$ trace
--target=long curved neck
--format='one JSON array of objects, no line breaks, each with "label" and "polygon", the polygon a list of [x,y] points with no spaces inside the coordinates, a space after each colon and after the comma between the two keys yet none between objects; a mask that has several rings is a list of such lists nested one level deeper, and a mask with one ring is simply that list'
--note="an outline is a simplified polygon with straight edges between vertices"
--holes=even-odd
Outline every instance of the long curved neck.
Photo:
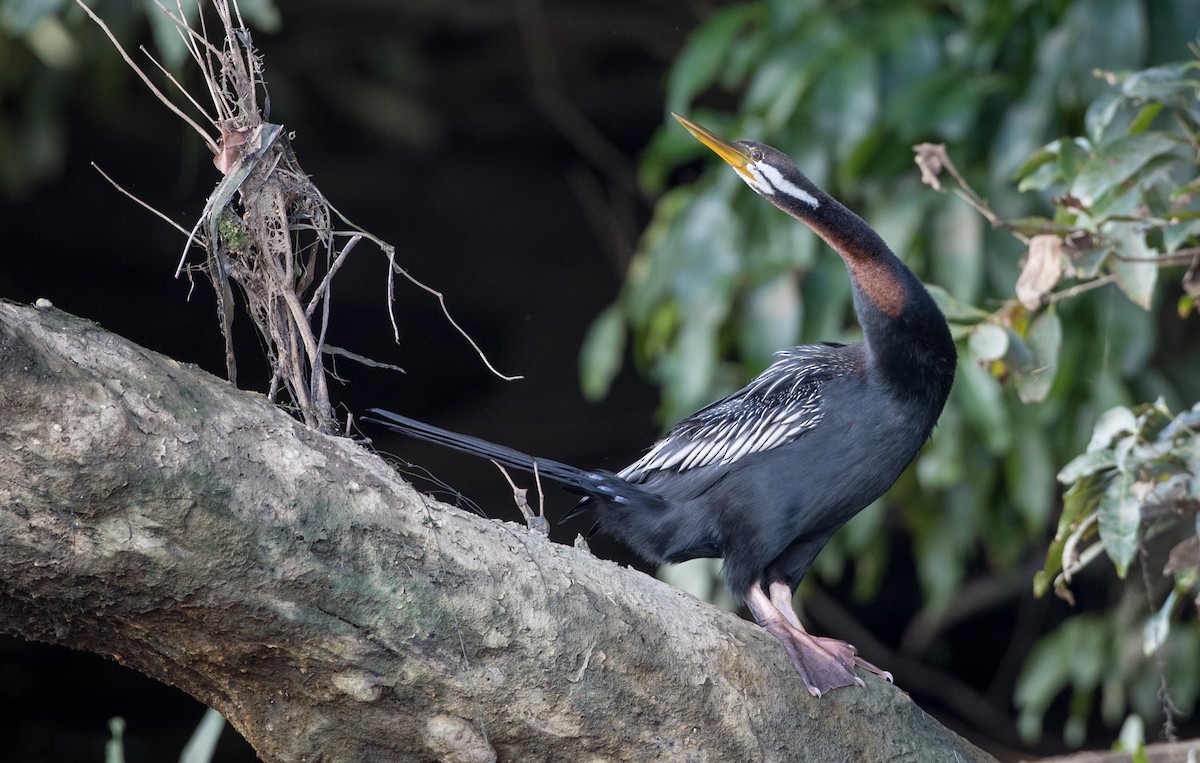
[{"label": "long curved neck", "polygon": [[780,194],[770,201],[811,228],[841,256],[847,267],[854,290],[855,310],[864,333],[864,341],[871,361],[894,385],[907,388],[924,387],[935,393],[947,394],[952,379],[956,353],[946,320],[924,286],[911,270],[900,261],[883,240],[863,219],[827,194],[809,183],[809,190],[818,203],[814,205]]}]

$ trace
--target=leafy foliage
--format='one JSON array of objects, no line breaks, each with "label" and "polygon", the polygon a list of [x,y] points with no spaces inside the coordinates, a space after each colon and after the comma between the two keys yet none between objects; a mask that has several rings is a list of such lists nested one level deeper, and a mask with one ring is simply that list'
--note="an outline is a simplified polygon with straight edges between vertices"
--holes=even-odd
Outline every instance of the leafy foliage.
[{"label": "leafy foliage", "polygon": [[[931,444],[881,504],[866,509],[822,552],[815,571],[832,581],[853,570],[856,592],[870,597],[887,568],[886,511],[908,531],[927,609],[934,613],[956,599],[970,576],[1009,569],[1038,555],[1053,527],[1056,468],[1086,448],[1100,412],[1161,396],[1171,408],[1200,396],[1200,359],[1195,351],[1158,353],[1154,304],[1166,287],[1159,268],[1188,261],[1195,243],[1195,95],[1191,64],[1096,78],[1095,68],[1130,69],[1163,59],[1156,45],[1175,40],[1174,57],[1185,50],[1178,31],[1200,27],[1196,6],[1118,0],[1076,0],[1062,3],[828,4],[763,0],[722,9],[696,32],[675,64],[668,85],[668,106],[731,138],[758,138],[790,154],[812,179],[860,212],[911,267],[944,288],[932,288],[963,347],[956,386]],[[695,183],[662,190],[703,148],[669,124],[655,137],[641,164],[643,185],[662,195],[616,303],[598,319],[583,353],[584,390],[601,396],[626,354],[626,326],[633,362],[662,387],[662,416],[668,423],[732,388],[766,366],[774,349],[799,342],[855,339],[849,287],[841,261],[818,250],[816,237],[745,190],[733,174],[713,163]],[[1128,701],[1148,713],[1134,686],[1149,674],[1095,672],[1127,645],[1118,617],[1076,616],[1037,648],[1019,686],[1023,731],[1037,733],[1045,707],[1064,687],[1074,687],[1072,739],[1093,710],[1094,691],[1103,689],[1102,716],[1117,724]],[[938,142],[963,165],[959,190],[994,226],[957,198],[920,187],[907,147],[920,140]],[[1125,502],[1108,500],[1101,540],[1127,566],[1137,553],[1141,523]],[[1038,146],[1082,126],[1087,135]],[[1180,312],[1195,303],[1189,274]],[[1056,193],[1053,216],[1034,214]],[[1166,641],[1194,639],[1192,631],[1171,631]],[[731,103],[736,117],[702,103]],[[1068,510],[1090,514],[1068,493]]]},{"label": "leafy foliage", "polygon": [[[1161,401],[1135,408],[1116,407],[1100,415],[1087,449],[1064,467],[1057,477],[1067,488],[1064,509],[1044,567],[1034,579],[1039,596],[1051,587],[1062,597],[1073,602],[1071,583],[1085,567],[1105,554],[1123,578],[1140,554],[1143,586],[1126,588],[1107,612],[1074,617],[1044,640],[1027,662],[1017,690],[1023,732],[1031,736],[1040,730],[1040,716],[1054,696],[1069,686],[1077,698],[1067,730],[1068,740],[1080,741],[1092,695],[1099,689],[1104,717],[1115,724],[1131,705],[1141,716],[1156,716],[1160,679],[1169,674],[1171,701],[1189,714],[1200,691],[1200,670],[1193,658],[1200,646],[1200,631],[1195,626],[1195,608],[1200,601],[1200,403],[1172,418]],[[1066,650],[1075,659],[1106,666],[1103,684],[1088,671],[1052,667],[1054,650]]]},{"label": "leafy foliage", "polygon": [[[1057,478],[1066,488],[1063,511],[1043,569],[1035,578],[1035,592],[1042,596],[1052,585],[1057,594],[1073,603],[1071,580],[1091,562],[1105,554],[1123,579],[1140,555],[1143,587],[1126,587],[1102,617],[1072,619],[1044,641],[1026,665],[1017,690],[1024,732],[1030,735],[1050,699],[1069,686],[1074,694],[1066,737],[1078,743],[1096,690],[1100,692],[1104,718],[1116,724],[1131,703],[1140,715],[1153,715],[1156,686],[1145,686],[1147,677],[1170,675],[1171,701],[1190,710],[1200,687],[1200,672],[1192,659],[1200,633],[1193,627],[1172,631],[1173,618],[1194,619],[1195,609],[1180,604],[1196,597],[1200,557],[1200,527],[1195,523],[1200,504],[1200,404],[1173,418],[1161,397],[1154,404],[1114,407],[1098,416],[1087,448],[1063,467]],[[1040,268],[1079,282],[1066,293],[1114,282],[1129,300],[1149,310],[1162,266],[1191,263],[1181,282],[1178,313],[1192,313],[1200,287],[1200,199],[1200,167],[1195,160],[1200,143],[1200,62],[1191,62],[1105,77],[1117,89],[1100,97],[1087,109],[1087,135],[1055,141],[1039,151],[1018,171],[1022,188],[1057,191],[1054,217],[1021,220],[1021,228],[1034,230],[1061,269],[1040,265],[1031,248],[1024,270]],[[1122,666],[1105,673],[1103,685],[1087,671],[1044,669],[1053,649],[1069,649],[1075,658]],[[1042,286],[1025,296],[1034,308],[1053,295],[1054,279],[1041,278]],[[1156,669],[1160,650],[1175,648],[1162,661],[1171,666]],[[1104,633],[1081,647],[1079,633]]]},{"label": "leafy foliage", "polygon": [[[1105,75],[1120,90],[1100,96],[1087,110],[1087,136],[1056,141],[1036,152],[1018,173],[1022,190],[1058,189],[1062,192],[1053,221],[1037,218],[1020,221],[1023,228],[1045,231],[1070,262],[1062,274],[1097,283],[1106,273],[1133,302],[1150,310],[1159,267],[1165,264],[1190,262],[1193,252],[1171,257],[1200,234],[1200,201],[1195,197],[1200,181],[1195,165],[1196,135],[1200,125],[1200,81],[1194,75],[1200,64],[1194,61],[1172,66],[1162,66],[1126,75]],[[1200,289],[1200,276],[1191,271],[1185,281],[1180,313],[1188,314]]]}]

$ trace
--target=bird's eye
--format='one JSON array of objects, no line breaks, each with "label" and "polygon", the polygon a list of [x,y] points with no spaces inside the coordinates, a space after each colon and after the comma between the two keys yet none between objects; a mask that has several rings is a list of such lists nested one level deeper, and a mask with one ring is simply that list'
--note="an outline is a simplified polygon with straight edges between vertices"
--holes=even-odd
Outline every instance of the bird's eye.
[{"label": "bird's eye", "polygon": [[756,148],[752,148],[750,151],[750,159],[754,162],[760,162],[763,158],[763,153],[760,149]]}]

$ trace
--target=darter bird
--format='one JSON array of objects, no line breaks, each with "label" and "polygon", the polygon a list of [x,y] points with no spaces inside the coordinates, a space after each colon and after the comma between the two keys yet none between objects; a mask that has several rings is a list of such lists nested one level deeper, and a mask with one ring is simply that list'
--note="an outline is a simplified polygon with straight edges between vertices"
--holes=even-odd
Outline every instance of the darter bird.
[{"label": "darter bird", "polygon": [[808,634],[793,608],[793,591],[834,532],[893,484],[929,438],[950,391],[957,355],[946,320],[921,282],[866,222],[814,184],[780,151],[755,141],[726,141],[698,124],[677,115],[678,122],[727,162],[753,191],[810,228],[839,254],[847,267],[863,339],[855,343],[807,345],[778,351],[776,361],[746,386],[680,421],[640,459],[616,473],[575,468],[374,408],[375,421],[390,429],[522,469],[533,471],[585,497],[566,517],[591,509],[601,528],[653,563],[674,563],[700,557],[723,557],[723,577],[731,593],[743,599],[756,622],[778,639],[812,696],[847,685],[863,685],[856,666],[891,680],[891,675],[857,656],[856,648],[842,641]]}]

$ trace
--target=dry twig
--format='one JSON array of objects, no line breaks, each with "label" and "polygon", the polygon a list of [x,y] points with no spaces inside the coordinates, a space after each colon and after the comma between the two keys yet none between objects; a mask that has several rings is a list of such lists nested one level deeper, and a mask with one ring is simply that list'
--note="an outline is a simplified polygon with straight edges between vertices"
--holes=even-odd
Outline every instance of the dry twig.
[{"label": "dry twig", "polygon": [[550,525],[544,514],[544,497],[536,462],[534,462],[534,474],[539,496],[539,510],[535,513],[530,506],[527,499],[528,490],[517,486],[505,467],[497,461],[492,460],[493,464],[499,469],[512,488],[516,505],[525,519],[529,529],[542,535],[549,535]]},{"label": "dry twig", "polygon": [[[216,139],[172,101],[127,54],[104,22],[79,0],[75,0],[100,27],[155,96],[197,132],[214,154],[214,164],[223,175],[188,235],[176,273],[202,271],[213,283],[226,350],[227,375],[235,385],[237,373],[232,341],[235,286],[243,294],[246,308],[266,347],[272,371],[268,395],[271,400],[289,404],[308,425],[331,432],[336,426],[323,356],[331,350],[324,345],[329,323],[332,280],[363,237],[378,246],[388,259],[387,292],[393,335],[400,340],[393,312],[395,273],[437,297],[445,316],[494,374],[508,380],[521,377],[501,375],[451,316],[441,293],[421,283],[395,264],[395,248],[362,230],[338,231],[333,228],[334,216],[347,223],[300,167],[283,125],[271,123],[260,103],[268,104],[262,65],[235,0],[213,0],[212,7],[220,22],[220,43],[212,43],[201,12],[197,31],[190,27],[178,2],[175,13],[159,3],[160,10],[171,20],[200,71],[213,106],[211,114],[157,62],[150,60],[215,131]],[[188,264],[194,243],[205,250],[204,263]]]}]

